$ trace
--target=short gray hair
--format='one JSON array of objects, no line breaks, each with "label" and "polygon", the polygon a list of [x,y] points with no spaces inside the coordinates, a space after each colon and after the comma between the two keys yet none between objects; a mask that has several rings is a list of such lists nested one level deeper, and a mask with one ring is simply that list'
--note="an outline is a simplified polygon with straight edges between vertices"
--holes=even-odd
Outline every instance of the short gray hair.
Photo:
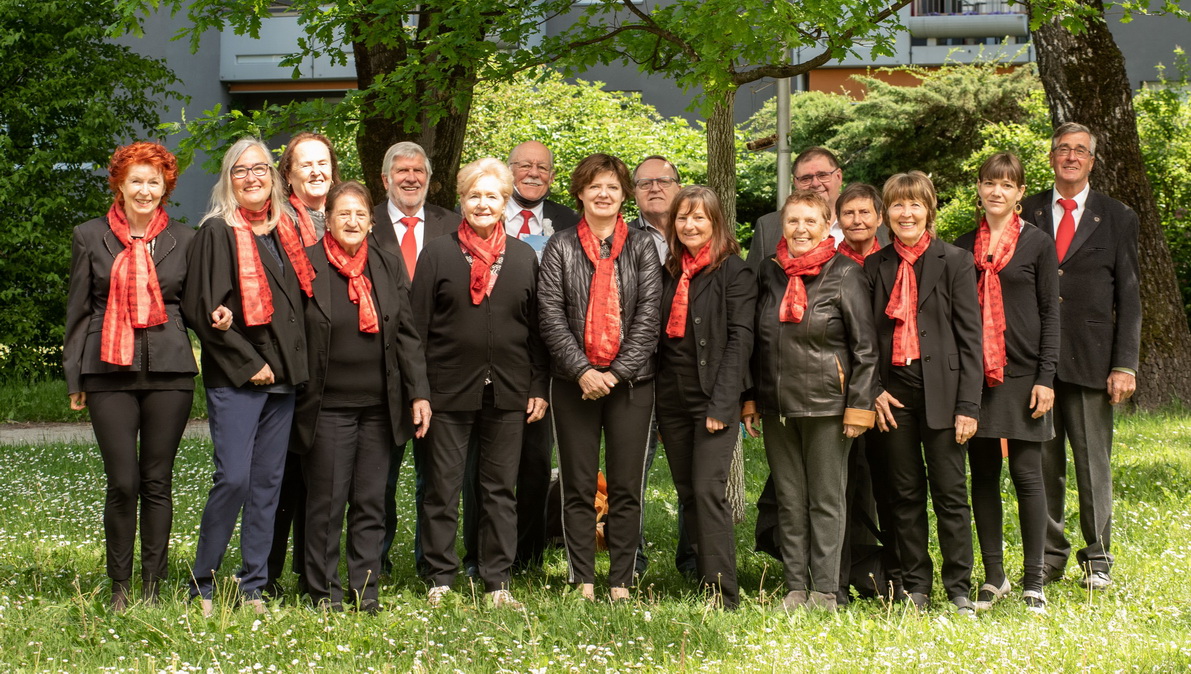
[{"label": "short gray hair", "polygon": [[1085,125],[1074,122],[1066,122],[1057,127],[1052,135],[1051,144],[1051,152],[1058,148],[1059,139],[1063,136],[1078,133],[1085,133],[1089,135],[1089,151],[1092,156],[1096,155],[1097,139],[1094,133]]},{"label": "short gray hair", "polygon": [[271,160],[273,155],[267,146],[258,138],[247,136],[235,142],[225,153],[222,160],[218,180],[212,191],[208,209],[201,220],[200,226],[213,218],[221,218],[230,225],[234,222],[235,213],[239,205],[236,199],[231,173],[235,164],[248,149],[255,147],[262,151],[268,161],[271,180],[270,206],[266,221],[269,230],[272,231],[281,217],[289,214],[289,204],[282,179],[276,167]]},{"label": "short gray hair", "polygon": [[432,174],[432,169],[431,164],[423,148],[416,143],[408,141],[402,141],[391,146],[385,153],[382,163],[382,175],[388,176],[391,170],[393,162],[398,158],[403,158],[420,157],[423,161],[426,173],[428,179]]}]

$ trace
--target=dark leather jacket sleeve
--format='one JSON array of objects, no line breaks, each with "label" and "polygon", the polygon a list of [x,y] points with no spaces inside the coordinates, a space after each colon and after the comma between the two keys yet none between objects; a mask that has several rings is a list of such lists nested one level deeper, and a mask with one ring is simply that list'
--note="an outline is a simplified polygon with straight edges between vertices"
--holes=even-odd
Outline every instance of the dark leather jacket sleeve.
[{"label": "dark leather jacket sleeve", "polygon": [[[621,280],[622,320],[628,320],[617,356],[608,369],[622,381],[634,382],[651,378],[654,371],[654,367],[648,367],[655,355],[660,334],[660,305],[662,288],[661,265],[657,258],[656,250],[647,235],[631,230],[624,250],[631,255],[628,259],[618,260],[618,274]],[[631,301],[631,294],[623,289],[630,288],[634,276],[636,280],[635,303]]]},{"label": "dark leather jacket sleeve", "polygon": [[562,378],[575,381],[587,370],[592,367],[586,356],[582,345],[571,329],[567,315],[565,277],[568,272],[568,248],[563,241],[575,235],[562,232],[551,237],[544,250],[538,278],[538,307],[541,338],[549,352],[552,372]]},{"label": "dark leather jacket sleeve", "polygon": [[[876,330],[871,310],[871,301],[868,283],[861,268],[857,265],[847,265],[841,283],[842,287],[841,298],[842,310],[850,351],[850,373],[847,380],[845,423],[850,423],[855,420],[862,422],[855,424],[871,427],[875,421],[874,404],[878,387],[878,348]],[[853,411],[866,413],[856,415]]]}]

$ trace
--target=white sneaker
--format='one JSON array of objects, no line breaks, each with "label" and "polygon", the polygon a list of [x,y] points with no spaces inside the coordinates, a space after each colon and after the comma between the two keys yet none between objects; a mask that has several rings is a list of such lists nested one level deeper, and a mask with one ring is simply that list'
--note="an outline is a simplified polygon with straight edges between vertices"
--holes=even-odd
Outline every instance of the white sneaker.
[{"label": "white sneaker", "polygon": [[432,607],[439,607],[443,602],[446,596],[451,590],[450,586],[433,586],[428,593],[428,604]]},{"label": "white sneaker", "polygon": [[487,593],[494,608],[499,609],[506,608],[516,610],[523,610],[524,606],[521,602],[517,601],[508,590],[501,589]]}]

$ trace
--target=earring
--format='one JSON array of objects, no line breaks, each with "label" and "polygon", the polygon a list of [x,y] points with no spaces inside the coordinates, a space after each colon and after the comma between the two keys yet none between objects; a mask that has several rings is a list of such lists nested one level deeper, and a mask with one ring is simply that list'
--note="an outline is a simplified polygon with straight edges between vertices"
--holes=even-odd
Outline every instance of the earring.
[{"label": "earring", "polygon": [[1022,202],[1017,202],[1015,205],[1014,211],[1015,215],[1019,215],[1019,217],[1023,210],[1021,203]]}]

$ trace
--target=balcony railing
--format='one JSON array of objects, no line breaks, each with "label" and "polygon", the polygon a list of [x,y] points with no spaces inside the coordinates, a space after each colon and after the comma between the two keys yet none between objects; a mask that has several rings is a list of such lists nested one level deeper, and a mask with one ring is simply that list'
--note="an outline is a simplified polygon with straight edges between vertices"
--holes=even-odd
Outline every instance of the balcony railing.
[{"label": "balcony railing", "polygon": [[1024,4],[1002,0],[915,0],[911,7],[911,15],[924,17],[929,16],[1025,14],[1027,9]]}]

